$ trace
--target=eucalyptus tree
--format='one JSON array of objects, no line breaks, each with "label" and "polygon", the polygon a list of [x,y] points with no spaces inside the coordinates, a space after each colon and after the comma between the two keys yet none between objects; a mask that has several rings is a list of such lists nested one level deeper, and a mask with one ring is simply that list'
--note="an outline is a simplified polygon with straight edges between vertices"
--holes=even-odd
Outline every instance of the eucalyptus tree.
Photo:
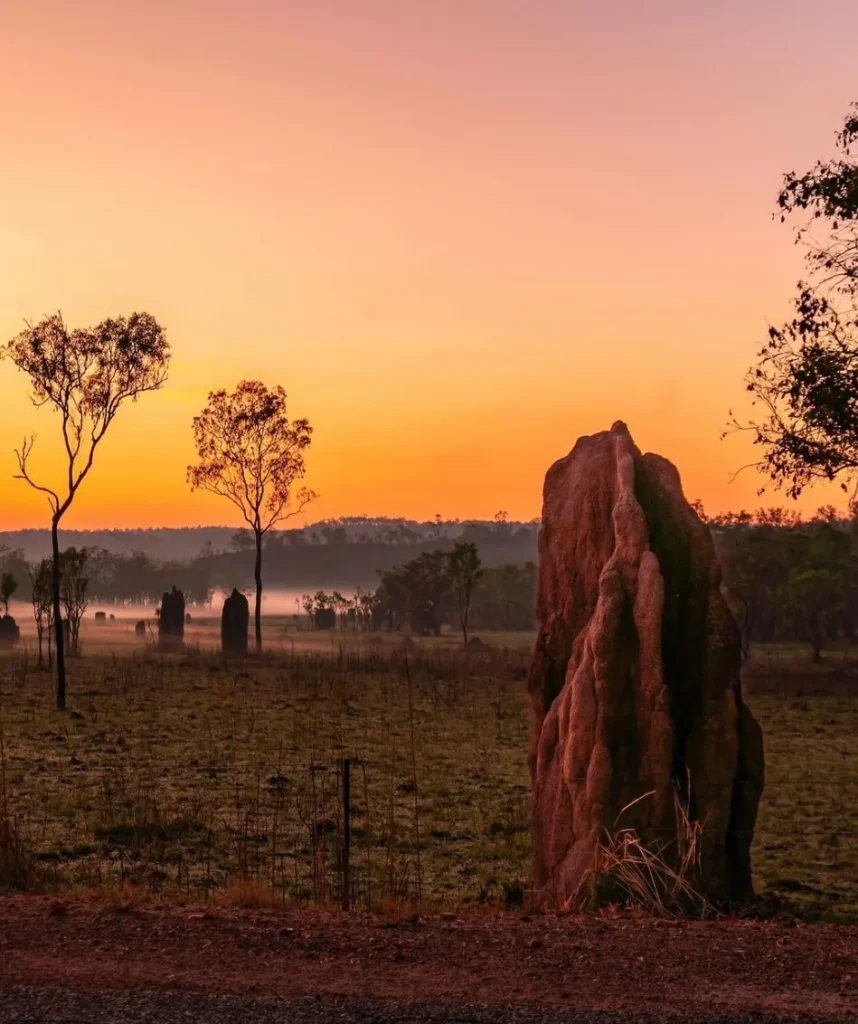
[{"label": "eucalyptus tree", "polygon": [[61,557],[58,534],[60,524],[93,466],[97,451],[124,402],[136,400],[143,393],[160,389],[166,381],[171,353],[164,331],[152,315],[144,312],[105,320],[93,328],[69,329],[59,312],[27,327],[6,345],[3,353],[30,378],[33,404],[51,407],[58,415],[64,452],[65,470],[61,484],[49,486],[31,470],[35,435],[25,439],[16,453],[18,477],[47,498],[51,517],[53,626],[56,638],[57,708],[64,711],[66,700],[66,672],[61,601]]},{"label": "eucalyptus tree", "polygon": [[262,567],[264,537],[272,528],[300,513],[317,496],[310,489],[296,487],[306,472],[304,454],[312,439],[312,427],[307,419],[289,420],[286,407],[286,393],[280,385],[270,389],[260,381],[241,381],[233,392],[222,390],[210,392],[205,409],[193,420],[192,428],[198,461],[186,470],[191,490],[204,490],[226,498],[237,508],[253,535],[255,552],[255,638],[257,651],[262,649],[261,607],[263,590]]}]

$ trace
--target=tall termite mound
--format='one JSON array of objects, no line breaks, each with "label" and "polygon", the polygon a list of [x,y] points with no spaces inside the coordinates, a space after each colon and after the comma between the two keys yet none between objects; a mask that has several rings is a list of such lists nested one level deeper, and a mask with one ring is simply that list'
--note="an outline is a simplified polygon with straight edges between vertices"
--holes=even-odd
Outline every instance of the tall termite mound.
[{"label": "tall termite mound", "polygon": [[235,588],[225,600],[222,611],[221,632],[222,652],[235,655],[245,655],[248,651],[249,606],[247,597]]},{"label": "tall termite mound", "polygon": [[185,620],[185,602],[183,593],[173,585],[171,591],[163,593],[158,624],[159,647],[164,650],[180,648],[183,643]]},{"label": "tall termite mound", "polygon": [[535,723],[531,754],[535,837],[533,882],[546,898],[561,903],[571,900],[592,875],[600,844],[617,828],[633,828],[644,843],[672,857],[683,812],[702,825],[701,853],[695,883],[707,898],[725,903],[742,903],[752,896],[750,846],[763,779],[762,732],[741,697],[739,633],[721,592],[721,574],[708,529],[684,498],[677,469],[659,455],[641,454],[621,421],[609,431],[579,439],[571,453],[554,464],[546,475],[539,547],[538,636],[528,679]]}]

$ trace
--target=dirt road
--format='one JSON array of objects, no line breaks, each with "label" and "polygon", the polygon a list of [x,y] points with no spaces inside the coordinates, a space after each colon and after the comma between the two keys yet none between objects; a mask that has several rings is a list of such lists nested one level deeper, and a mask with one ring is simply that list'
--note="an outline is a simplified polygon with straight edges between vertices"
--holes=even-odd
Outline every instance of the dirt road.
[{"label": "dirt road", "polygon": [[766,1021],[801,1020],[858,1021],[858,927],[739,922],[681,923],[483,913],[406,919],[358,914],[346,916],[308,906],[267,912],[150,905],[131,906],[30,897],[0,899],[0,1021],[153,1022],[226,1022],[419,1021],[531,1024],[560,1021]]}]

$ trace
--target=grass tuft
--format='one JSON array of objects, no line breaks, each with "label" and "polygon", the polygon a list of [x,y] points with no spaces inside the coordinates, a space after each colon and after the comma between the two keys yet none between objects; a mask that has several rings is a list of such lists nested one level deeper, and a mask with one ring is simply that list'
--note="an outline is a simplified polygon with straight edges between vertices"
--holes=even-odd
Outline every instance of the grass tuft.
[{"label": "grass tuft", "polygon": [[597,847],[594,865],[567,909],[593,909],[608,903],[622,903],[629,909],[641,911],[649,916],[672,919],[715,916],[715,907],[697,890],[695,881],[699,875],[704,823],[690,820],[687,808],[675,790],[674,799],[676,834],[672,840],[646,844],[633,827],[615,828],[622,815],[638,802],[653,795],[648,792],[623,808],[612,831],[606,830]]}]

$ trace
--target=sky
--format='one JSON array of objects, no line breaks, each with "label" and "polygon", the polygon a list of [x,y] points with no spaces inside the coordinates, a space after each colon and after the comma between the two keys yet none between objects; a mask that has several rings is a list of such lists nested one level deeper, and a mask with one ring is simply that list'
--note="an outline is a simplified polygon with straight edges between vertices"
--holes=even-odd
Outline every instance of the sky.
[{"label": "sky", "polygon": [[[211,391],[251,377],[286,387],[291,415],[310,418],[315,430],[306,482],[321,495],[306,518],[361,514],[456,518],[539,515],[544,471],[583,435],[625,419],[639,445],[678,464],[686,493],[714,511],[788,502],[782,495],[756,496],[763,482],[752,470],[731,478],[753,456],[745,436],[720,439],[731,411],[748,413],[742,381],[769,324],[784,316],[803,265],[789,229],[771,218],[781,176],[833,154],[834,134],[858,92],[855,62],[858,10],[854,0],[728,0],[612,0],[292,0],[0,0],[0,341],[58,308],[72,327],[145,308],[165,326],[174,354],[168,386],[122,410],[64,524],[95,528],[237,522],[222,498],[188,492],[184,471],[194,454],[189,424]],[[0,363],[0,530],[45,524],[45,500],[14,479],[14,444],[36,430],[33,473],[50,483],[62,470],[57,417],[29,405],[27,379],[7,361]],[[841,497],[836,489],[816,488],[801,501],[806,510]]]}]

